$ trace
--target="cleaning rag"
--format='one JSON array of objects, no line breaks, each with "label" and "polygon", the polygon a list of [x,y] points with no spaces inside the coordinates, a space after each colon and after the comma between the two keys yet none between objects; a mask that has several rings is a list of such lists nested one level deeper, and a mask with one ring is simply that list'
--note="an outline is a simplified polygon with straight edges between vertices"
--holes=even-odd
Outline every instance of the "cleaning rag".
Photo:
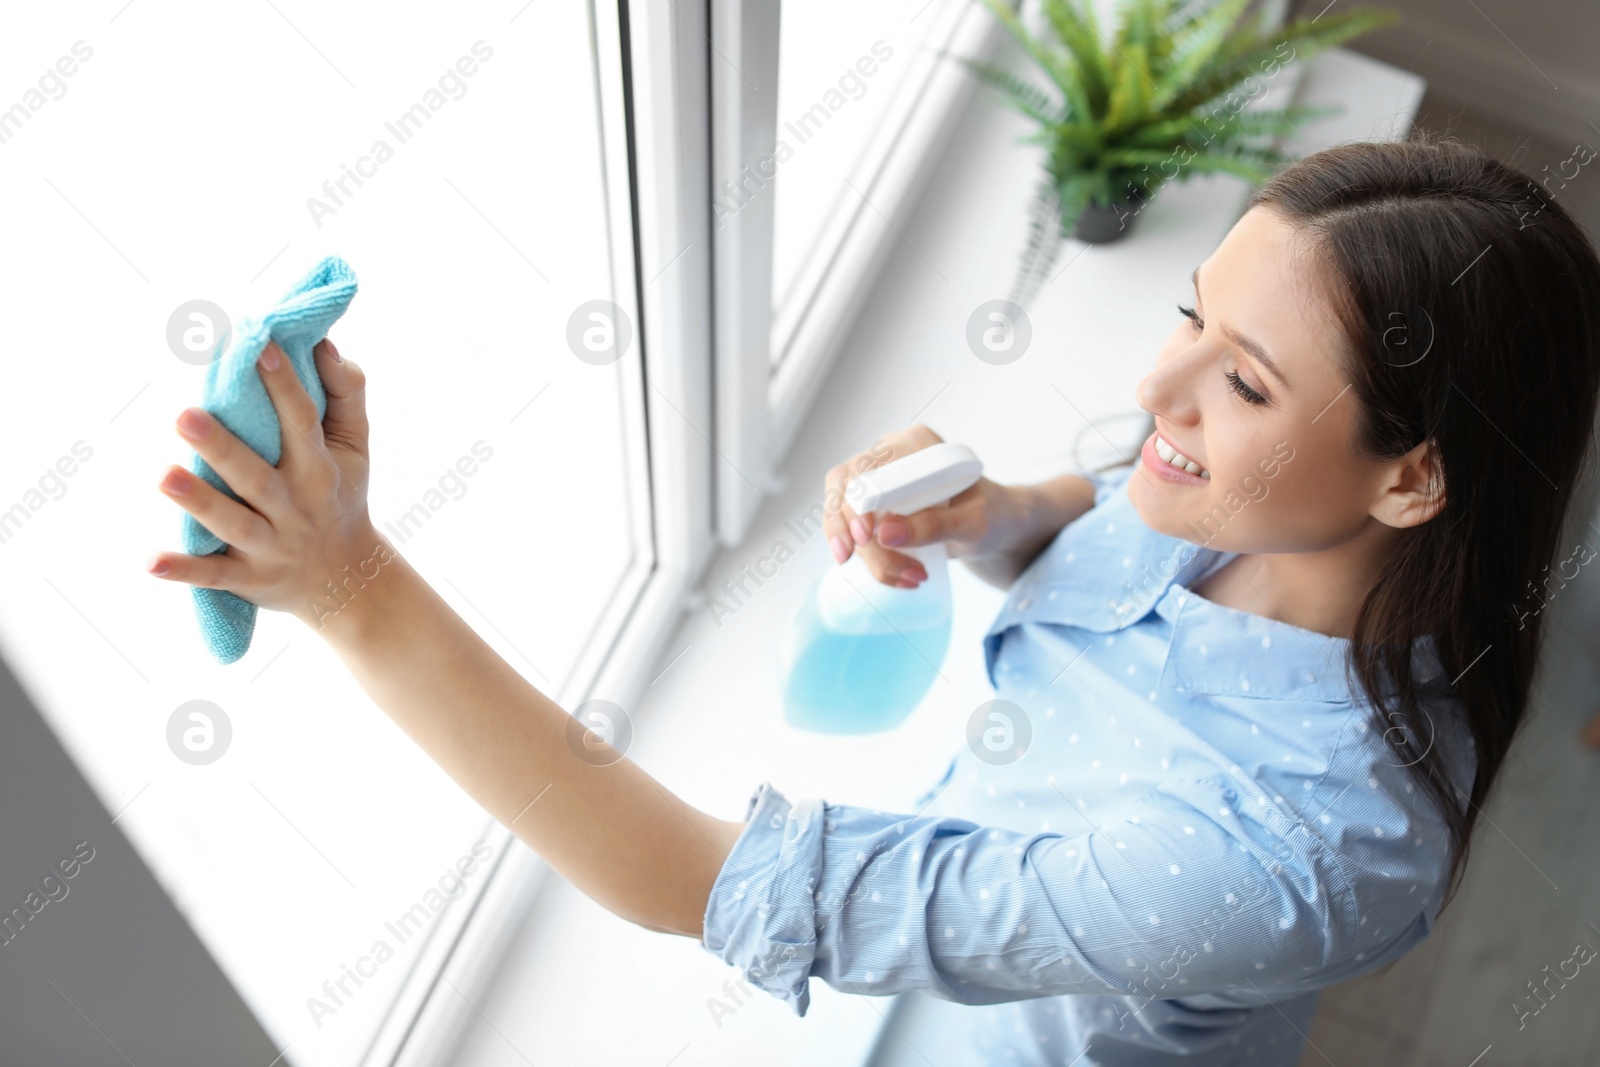
[{"label": "cleaning rag", "polygon": [[[355,274],[343,259],[330,255],[306,275],[266,315],[241,322],[224,356],[208,366],[201,406],[271,464],[278,464],[283,450],[279,418],[257,371],[256,361],[269,340],[276,340],[316,405],[319,418],[326,413],[326,394],[315,366],[313,350],[344,312],[358,289]],[[201,631],[210,652],[222,664],[234,663],[246,653],[253,638],[257,606],[226,590],[191,587]],[[186,513],[183,518],[183,548],[190,555],[222,553],[229,546]],[[191,465],[195,474],[236,500],[240,499],[198,454]]]}]

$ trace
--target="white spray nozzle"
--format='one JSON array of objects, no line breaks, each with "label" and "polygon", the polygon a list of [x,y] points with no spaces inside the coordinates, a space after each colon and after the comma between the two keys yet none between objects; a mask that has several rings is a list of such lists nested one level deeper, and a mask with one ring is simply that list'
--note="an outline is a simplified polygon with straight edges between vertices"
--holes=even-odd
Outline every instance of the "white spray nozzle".
[{"label": "white spray nozzle", "polygon": [[851,505],[859,513],[890,511],[906,515],[947,501],[977,482],[982,474],[982,463],[968,446],[946,442],[942,442],[852,477],[860,495],[851,497]]}]

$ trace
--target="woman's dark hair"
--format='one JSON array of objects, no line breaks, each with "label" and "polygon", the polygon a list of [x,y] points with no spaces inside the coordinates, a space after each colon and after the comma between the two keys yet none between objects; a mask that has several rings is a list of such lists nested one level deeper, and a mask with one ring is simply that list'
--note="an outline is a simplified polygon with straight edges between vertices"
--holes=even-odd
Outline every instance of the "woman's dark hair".
[{"label": "woman's dark hair", "polygon": [[[1405,765],[1446,819],[1452,856],[1442,906],[1452,898],[1462,875],[1475,822],[1526,711],[1540,645],[1545,584],[1593,435],[1600,375],[1600,261],[1584,232],[1550,192],[1520,172],[1447,135],[1418,131],[1406,142],[1342,144],[1288,164],[1252,194],[1247,207],[1263,207],[1295,227],[1327,287],[1332,310],[1349,342],[1344,360],[1360,410],[1356,447],[1368,457],[1387,460],[1432,441],[1436,486],[1446,501],[1434,519],[1405,530],[1359,610],[1346,667],[1372,703],[1372,725],[1399,750],[1394,763]],[[1424,691],[1413,677],[1412,642],[1429,635],[1470,727],[1477,764],[1469,798],[1455,786],[1421,703]]]}]

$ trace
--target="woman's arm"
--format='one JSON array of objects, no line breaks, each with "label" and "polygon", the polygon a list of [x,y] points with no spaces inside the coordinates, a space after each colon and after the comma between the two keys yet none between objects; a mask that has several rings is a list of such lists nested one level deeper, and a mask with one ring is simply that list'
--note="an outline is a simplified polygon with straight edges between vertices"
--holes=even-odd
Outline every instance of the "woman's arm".
[{"label": "woman's arm", "polygon": [[[1386,940],[1358,939],[1346,926],[1356,894],[1339,863],[1306,832],[1281,835],[1254,821],[1228,773],[1176,780],[1130,802],[1100,826],[1061,800],[1061,827],[1029,834],[946,816],[896,814],[807,799],[794,803],[763,787],[707,908],[705,947],[803,1016],[813,977],[843,992],[881,996],[913,990],[976,1006],[1068,994],[1137,996],[1143,1005],[1153,999],[1268,990],[1299,993],[1327,984],[1329,973],[1345,975],[1416,921],[1427,879],[1384,872],[1360,884],[1361,913]],[[1400,881],[1416,881],[1418,891],[1392,890]]]},{"label": "woman's arm", "polygon": [[230,546],[225,553],[201,557],[161,552],[150,566],[156,576],[234,592],[261,606],[293,613],[327,640],[373,700],[478,802],[583,892],[623,917],[651,929],[699,937],[710,889],[743,824],[713,818],[680,801],[629,760],[605,749],[591,733],[588,745],[569,743],[572,718],[498,657],[375,530],[366,507],[368,431],[364,403],[364,376],[326,341],[316,348],[317,366],[328,395],[327,416],[319,421],[315,406],[276,344],[268,344],[258,366],[283,426],[283,457],[275,469],[208,414],[193,408],[179,419],[179,431],[242,498],[236,501],[177,466],[163,480],[162,490]]},{"label": "woman's arm", "polygon": [[989,584],[1006,590],[1061,530],[1094,506],[1095,486],[1086,479],[1076,474],[1065,474],[1038,484],[1008,487],[1007,498],[1014,513],[1009,525],[1020,532],[1004,552],[985,556],[956,556],[973,574]]},{"label": "woman's arm", "polygon": [[[586,895],[626,919],[651,929],[699,937],[710,888],[744,824],[716,819],[684,803],[627,758],[599,747],[590,763],[573,751],[573,718],[510,667],[452,609],[405,560],[391,551],[388,561],[321,632],[373,700],[472,797]],[[382,543],[375,532],[369,535],[376,551]],[[602,745],[591,733],[588,744]]]}]

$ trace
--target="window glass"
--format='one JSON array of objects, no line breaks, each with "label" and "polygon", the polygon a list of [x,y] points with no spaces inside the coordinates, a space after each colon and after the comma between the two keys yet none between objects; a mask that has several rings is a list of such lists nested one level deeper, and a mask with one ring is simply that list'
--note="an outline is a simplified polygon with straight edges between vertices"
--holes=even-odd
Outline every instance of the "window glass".
[{"label": "window glass", "polygon": [[[181,512],[155,488],[167,465],[191,460],[172,424],[182,407],[199,401],[205,370],[168,345],[168,320],[193,301],[210,301],[233,320],[262,313],[326,254],[342,255],[359,275],[360,293],[330,335],[368,374],[373,521],[470,624],[541,690],[557,696],[635,554],[624,443],[621,363],[577,359],[566,338],[580,304],[613,296],[590,18],[584,4],[478,6],[136,3],[97,11],[48,5],[17,14],[1,39],[0,184],[10,205],[1,271],[10,346],[0,467],[0,649],[128,836],[293,1064],[356,1063],[449,899],[483,880],[488,817],[375,707],[311,630],[288,616],[261,613],[249,655],[224,668],[204,651],[188,589],[145,574],[151,552],[178,548]],[[173,713],[192,700],[210,704],[214,762],[188,763],[167,740]]]},{"label": "window glass", "polygon": [[[915,58],[931,48],[941,23],[947,28],[948,0],[917,0],[865,5],[844,0],[810,0],[782,5],[776,137],[774,160],[775,217],[773,287],[775,309],[804,300],[822,260],[829,256],[839,236],[830,222],[854,214],[869,193],[871,149],[894,135],[895,100],[906,90]],[[872,224],[884,225],[875,213]]]}]

